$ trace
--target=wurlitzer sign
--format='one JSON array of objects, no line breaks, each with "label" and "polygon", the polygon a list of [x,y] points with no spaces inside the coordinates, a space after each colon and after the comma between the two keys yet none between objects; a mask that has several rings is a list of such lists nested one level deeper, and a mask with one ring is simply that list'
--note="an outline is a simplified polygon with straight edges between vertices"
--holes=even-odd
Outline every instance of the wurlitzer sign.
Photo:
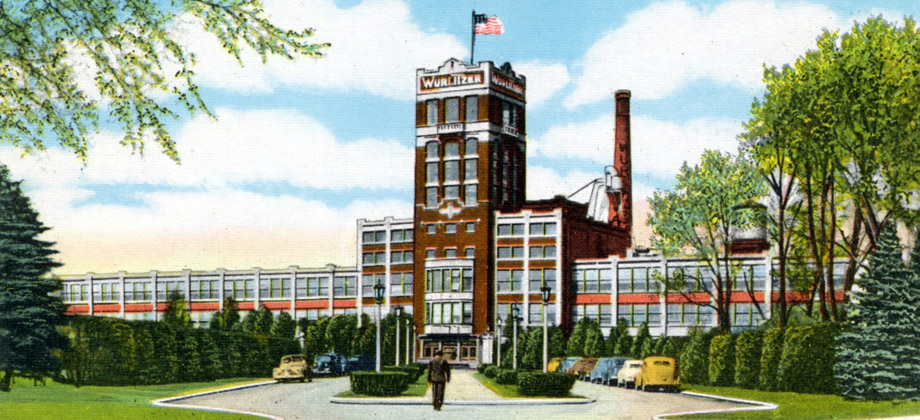
[{"label": "wurlitzer sign", "polygon": [[419,91],[424,92],[433,91],[448,88],[459,87],[473,85],[478,85],[483,83],[483,72],[472,72],[470,73],[465,73],[445,75],[423,76],[420,80]]},{"label": "wurlitzer sign", "polygon": [[518,83],[505,78],[500,76],[496,74],[492,74],[491,79],[492,85],[498,87],[515,94],[523,98],[525,90],[524,86]]}]

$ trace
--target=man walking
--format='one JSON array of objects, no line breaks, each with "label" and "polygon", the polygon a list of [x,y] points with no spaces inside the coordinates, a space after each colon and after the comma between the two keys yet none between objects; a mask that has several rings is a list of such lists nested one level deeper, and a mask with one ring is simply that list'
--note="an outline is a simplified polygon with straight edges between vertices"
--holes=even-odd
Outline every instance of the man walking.
[{"label": "man walking", "polygon": [[439,350],[435,352],[435,356],[429,364],[428,377],[429,384],[432,388],[433,406],[435,410],[440,411],[443,404],[445,387],[445,384],[450,382],[450,368],[448,362],[443,357],[443,352]]}]

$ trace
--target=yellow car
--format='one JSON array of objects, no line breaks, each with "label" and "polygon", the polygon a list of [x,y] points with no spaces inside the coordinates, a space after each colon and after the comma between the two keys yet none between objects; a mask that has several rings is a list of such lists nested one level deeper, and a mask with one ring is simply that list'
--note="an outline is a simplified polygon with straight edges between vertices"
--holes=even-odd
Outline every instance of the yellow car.
[{"label": "yellow car", "polygon": [[272,378],[277,381],[282,382],[296,380],[303,382],[306,380],[312,382],[312,364],[304,354],[296,354],[294,355],[287,355],[283,357],[279,366],[273,369]]},{"label": "yellow car", "polygon": [[555,372],[561,367],[563,360],[563,358],[557,357],[553,357],[547,364],[547,371],[550,372]]},{"label": "yellow car", "polygon": [[675,359],[667,357],[655,356],[645,358],[642,362],[640,374],[635,378],[635,387],[647,391],[654,389],[663,389],[677,392],[678,388],[680,384],[678,368]]}]

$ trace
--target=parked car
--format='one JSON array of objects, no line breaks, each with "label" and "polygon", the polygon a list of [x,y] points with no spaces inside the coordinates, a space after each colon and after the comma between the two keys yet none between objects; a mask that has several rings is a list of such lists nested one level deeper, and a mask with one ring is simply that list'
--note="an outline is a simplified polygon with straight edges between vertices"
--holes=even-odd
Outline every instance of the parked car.
[{"label": "parked car", "polygon": [[374,370],[376,366],[375,364],[375,360],[373,357],[363,356],[354,357],[347,359],[345,366],[344,373],[349,373],[354,371],[367,370]]},{"label": "parked car", "polygon": [[589,375],[589,382],[608,385],[613,381],[615,381],[616,373],[627,359],[625,358],[612,357],[608,358],[602,358],[598,360],[597,364]]},{"label": "parked car", "polygon": [[637,360],[633,359],[631,360],[627,360],[618,372],[616,377],[617,381],[617,386],[626,388],[635,387],[636,379],[641,372],[642,364],[642,360]]},{"label": "parked car", "polygon": [[586,379],[588,375],[594,368],[599,358],[582,358],[577,360],[568,373],[575,376],[579,379],[582,380]]},{"label": "parked car", "polygon": [[654,389],[664,389],[677,392],[680,384],[677,362],[673,358],[658,356],[652,356],[644,359],[642,363],[641,373],[635,378],[635,387],[647,391]]},{"label": "parked car", "polygon": [[547,364],[547,371],[550,372],[557,372],[560,368],[563,363],[564,359],[559,357],[555,357],[550,359],[550,360]]},{"label": "parked car", "polygon": [[334,376],[343,375],[345,372],[346,360],[343,356],[332,353],[328,353],[317,357],[314,369],[314,374],[320,376]]},{"label": "parked car", "polygon": [[563,360],[557,371],[562,373],[566,373],[568,374],[570,369],[576,362],[576,361],[580,359],[579,357],[568,357]]},{"label": "parked car", "polygon": [[297,380],[301,382],[308,380],[312,383],[312,364],[304,354],[296,354],[292,355],[287,355],[282,357],[279,367],[274,368],[272,376],[274,380],[281,382]]}]

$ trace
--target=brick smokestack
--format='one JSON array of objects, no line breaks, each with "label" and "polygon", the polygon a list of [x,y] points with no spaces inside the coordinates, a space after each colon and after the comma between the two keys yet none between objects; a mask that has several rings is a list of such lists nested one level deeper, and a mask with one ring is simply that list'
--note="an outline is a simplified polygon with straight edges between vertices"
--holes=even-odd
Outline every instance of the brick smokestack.
[{"label": "brick smokestack", "polygon": [[617,90],[615,94],[615,126],[613,164],[614,170],[619,177],[621,188],[619,194],[609,194],[610,209],[608,213],[609,223],[613,226],[624,230],[631,237],[632,220],[631,179],[631,167],[630,144],[631,139],[630,124],[630,102],[631,92],[627,90]]}]

